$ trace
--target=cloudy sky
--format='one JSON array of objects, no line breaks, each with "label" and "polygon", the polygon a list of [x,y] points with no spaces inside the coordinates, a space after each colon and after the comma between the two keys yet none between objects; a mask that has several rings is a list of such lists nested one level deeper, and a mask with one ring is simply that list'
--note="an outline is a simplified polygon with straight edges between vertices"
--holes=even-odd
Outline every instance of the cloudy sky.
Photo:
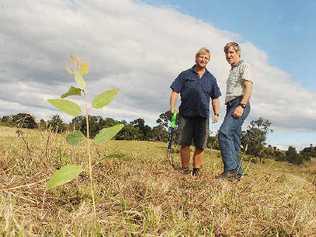
[{"label": "cloudy sky", "polygon": [[[315,19],[312,9],[316,5],[311,1],[304,1],[304,8],[300,9],[294,4],[287,8],[282,4],[270,6],[274,1],[268,1],[262,11],[258,11],[259,4],[239,6],[235,4],[221,5],[219,1],[200,1],[201,7],[197,7],[194,1],[154,0],[141,1],[131,0],[43,0],[39,1],[25,0],[0,0],[0,116],[20,112],[28,112],[34,114],[36,118],[48,118],[56,112],[47,102],[47,98],[56,98],[66,91],[74,82],[64,69],[66,63],[71,53],[79,56],[90,63],[90,72],[87,77],[90,98],[104,89],[114,87],[120,88],[120,94],[110,106],[97,113],[101,115],[129,121],[141,117],[145,119],[149,125],[155,125],[155,120],[161,112],[168,110],[169,87],[174,78],[181,72],[194,64],[194,54],[201,47],[208,47],[212,53],[212,58],[208,66],[209,70],[215,75],[224,95],[229,67],[224,58],[223,47],[228,41],[237,41],[241,43],[243,59],[251,64],[254,84],[254,92],[252,100],[252,111],[247,122],[260,116],[272,121],[274,132],[268,139],[271,144],[280,146],[295,145],[299,147],[316,143],[316,88],[314,80],[315,70],[312,66],[315,49],[307,39],[315,38],[315,30],[310,29]],[[222,116],[224,113],[224,97],[222,97]],[[300,21],[303,15],[304,21]]]}]

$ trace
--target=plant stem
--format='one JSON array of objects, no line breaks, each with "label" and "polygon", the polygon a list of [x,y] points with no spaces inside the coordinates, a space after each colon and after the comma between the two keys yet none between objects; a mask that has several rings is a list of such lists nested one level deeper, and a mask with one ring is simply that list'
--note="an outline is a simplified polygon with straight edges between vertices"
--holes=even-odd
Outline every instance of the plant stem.
[{"label": "plant stem", "polygon": [[[86,119],[87,135],[87,149],[88,153],[89,167],[90,185],[92,201],[93,205],[94,213],[95,220],[96,218],[96,209],[95,202],[94,189],[92,173],[92,169],[91,152],[90,144],[89,127],[89,119],[88,108],[88,104],[86,101],[85,106],[85,115]],[[86,96],[86,93],[83,94]]]},{"label": "plant stem", "polygon": [[0,192],[4,192],[18,189],[26,187],[30,188],[28,187],[30,187],[46,181],[47,181],[47,178],[46,178],[44,179],[43,179],[39,181],[28,184],[21,185],[14,187],[8,188],[4,188],[0,190]]}]

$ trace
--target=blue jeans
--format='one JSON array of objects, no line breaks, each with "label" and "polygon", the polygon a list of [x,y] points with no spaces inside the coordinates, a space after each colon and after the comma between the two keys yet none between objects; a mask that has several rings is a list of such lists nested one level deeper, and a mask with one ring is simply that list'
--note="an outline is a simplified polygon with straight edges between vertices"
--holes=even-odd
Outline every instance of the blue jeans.
[{"label": "blue jeans", "polygon": [[249,102],[247,105],[241,117],[237,118],[233,117],[232,115],[235,109],[239,104],[242,98],[239,97],[227,103],[226,114],[223,122],[219,130],[218,136],[221,152],[222,158],[224,165],[224,172],[232,170],[236,170],[238,174],[243,175],[243,171],[241,162],[240,157],[240,144],[241,128],[244,121],[247,117],[250,111],[250,107]]}]

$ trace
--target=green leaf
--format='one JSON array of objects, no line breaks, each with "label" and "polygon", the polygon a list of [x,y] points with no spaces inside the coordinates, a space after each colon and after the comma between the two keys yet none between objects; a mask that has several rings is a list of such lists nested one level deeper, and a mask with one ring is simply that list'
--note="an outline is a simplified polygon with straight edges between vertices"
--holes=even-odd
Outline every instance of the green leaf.
[{"label": "green leaf", "polygon": [[99,133],[95,136],[94,141],[96,144],[100,144],[108,141],[112,139],[124,126],[123,124],[120,124],[107,128],[102,129]]},{"label": "green leaf", "polygon": [[84,137],[83,133],[81,131],[77,130],[67,135],[66,140],[69,143],[67,144],[74,145],[78,145],[80,142]]},{"label": "green leaf", "polygon": [[64,184],[71,181],[77,177],[82,171],[82,167],[78,165],[67,165],[58,170],[52,175],[47,184],[48,189],[51,189]]},{"label": "green leaf", "polygon": [[71,86],[68,91],[61,96],[61,98],[63,98],[74,95],[79,95],[80,97],[81,93],[81,90],[82,89]]},{"label": "green leaf", "polygon": [[74,74],[74,78],[78,85],[79,85],[79,89],[80,87],[83,91],[86,87],[86,83],[81,74],[79,73],[81,72],[75,71]]},{"label": "green leaf", "polygon": [[48,102],[55,107],[61,111],[66,113],[70,115],[75,117],[76,116],[80,114],[81,112],[80,106],[73,102],[65,99],[49,99]]},{"label": "green leaf", "polygon": [[119,90],[115,88],[114,89],[108,90],[105,91],[98,95],[94,98],[92,103],[93,107],[97,109],[101,108],[110,103],[113,99],[118,93]]}]

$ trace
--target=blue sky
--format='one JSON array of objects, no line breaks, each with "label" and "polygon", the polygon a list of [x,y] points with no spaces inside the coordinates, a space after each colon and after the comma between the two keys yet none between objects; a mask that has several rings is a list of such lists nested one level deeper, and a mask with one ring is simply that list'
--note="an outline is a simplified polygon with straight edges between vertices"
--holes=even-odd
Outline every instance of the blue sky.
[{"label": "blue sky", "polygon": [[243,41],[249,41],[253,43],[268,54],[269,62],[290,73],[307,89],[316,90],[315,73],[315,61],[316,49],[313,45],[316,38],[316,29],[315,25],[316,21],[316,1],[312,0],[301,1],[299,0],[266,0],[266,1],[252,0],[234,1],[230,0],[224,1],[201,0],[197,1],[191,0],[144,0],[144,2],[159,6],[168,6],[173,7],[182,12],[191,15],[219,28],[232,32],[238,33]]}]

